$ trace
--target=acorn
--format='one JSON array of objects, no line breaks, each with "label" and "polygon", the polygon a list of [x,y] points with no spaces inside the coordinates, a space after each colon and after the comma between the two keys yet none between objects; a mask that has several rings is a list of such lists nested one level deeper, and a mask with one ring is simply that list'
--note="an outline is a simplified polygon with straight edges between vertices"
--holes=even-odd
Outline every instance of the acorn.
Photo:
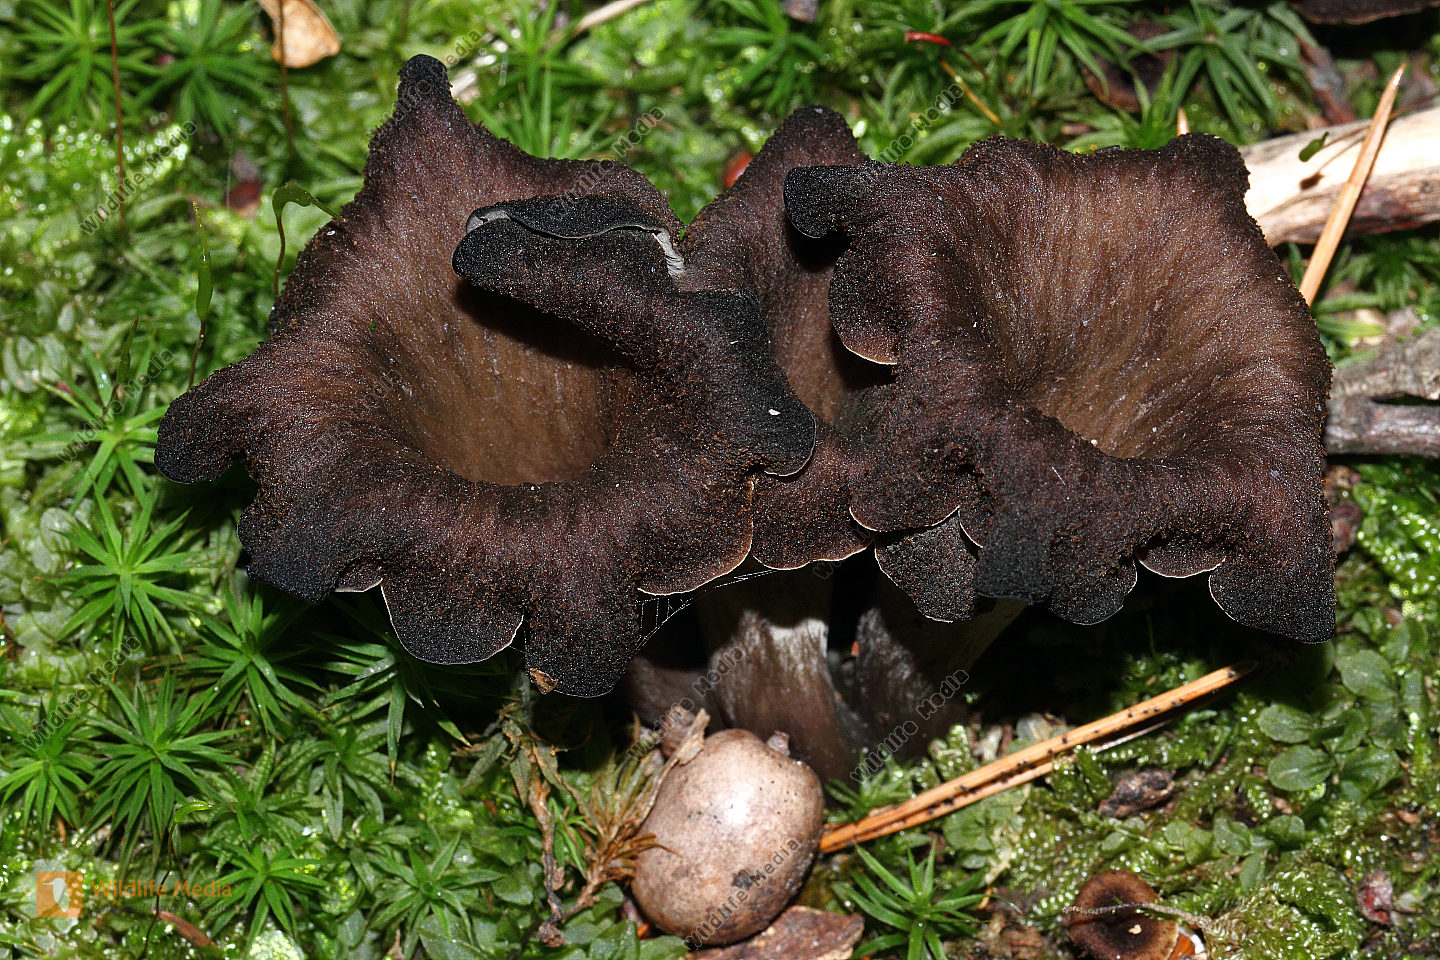
[{"label": "acorn", "polygon": [[799,891],[815,854],[823,822],[824,796],[818,776],[802,762],[789,758],[783,737],[772,737],[768,744],[747,731],[732,728],[706,738],[697,756],[667,773],[640,833],[653,835],[657,844],[639,855],[631,892],[644,915],[661,930],[684,937],[692,946],[730,944],[764,930]]}]

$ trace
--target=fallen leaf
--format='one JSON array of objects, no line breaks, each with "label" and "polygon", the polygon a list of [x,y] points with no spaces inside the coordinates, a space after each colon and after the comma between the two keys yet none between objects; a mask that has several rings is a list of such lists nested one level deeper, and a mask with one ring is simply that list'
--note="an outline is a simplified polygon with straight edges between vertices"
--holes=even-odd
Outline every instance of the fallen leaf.
[{"label": "fallen leaf", "polygon": [[[340,51],[340,37],[322,11],[310,0],[284,0],[284,64],[291,68],[305,68]],[[257,0],[271,19],[277,40],[270,50],[276,62],[282,62],[280,15],[280,0]]]},{"label": "fallen leaf", "polygon": [[1383,870],[1377,869],[1364,877],[1357,890],[1357,900],[1360,911],[1364,917],[1372,922],[1385,925],[1392,925],[1393,900],[1394,894],[1393,884],[1388,874]]}]

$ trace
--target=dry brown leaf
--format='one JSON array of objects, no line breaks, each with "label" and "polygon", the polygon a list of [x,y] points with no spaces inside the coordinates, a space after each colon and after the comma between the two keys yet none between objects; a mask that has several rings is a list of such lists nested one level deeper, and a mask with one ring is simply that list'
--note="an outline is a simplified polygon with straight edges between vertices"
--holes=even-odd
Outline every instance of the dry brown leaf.
[{"label": "dry brown leaf", "polygon": [[[341,46],[340,37],[322,11],[310,0],[284,0],[284,64],[290,68],[304,68],[339,52]],[[282,61],[281,47],[280,0],[257,0],[271,19],[277,39],[270,50],[277,63]]]}]

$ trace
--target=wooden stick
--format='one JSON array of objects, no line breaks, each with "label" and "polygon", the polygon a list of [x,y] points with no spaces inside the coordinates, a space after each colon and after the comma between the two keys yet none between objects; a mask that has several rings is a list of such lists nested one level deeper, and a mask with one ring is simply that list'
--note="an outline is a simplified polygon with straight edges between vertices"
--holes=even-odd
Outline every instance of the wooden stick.
[{"label": "wooden stick", "polygon": [[[823,853],[832,852],[846,846],[865,842],[927,822],[996,794],[1049,774],[1054,768],[1054,761],[1044,761],[1036,766],[943,801],[930,808],[847,835],[842,835],[838,829],[823,835],[818,849]],[[868,822],[868,818],[850,826],[858,827]]]},{"label": "wooden stick", "polygon": [[[1440,458],[1440,375],[1440,328],[1386,346],[1373,358],[1341,367],[1335,372],[1325,429],[1325,447],[1329,454],[1410,454]],[[1418,404],[1398,404],[1387,402],[1398,398],[1413,398],[1433,402]]]},{"label": "wooden stick", "polygon": [[[1370,123],[1366,120],[1283,136],[1239,148],[1251,176],[1245,204],[1272,247],[1285,242],[1315,243],[1342,190]],[[1440,106],[1408,111],[1394,110],[1387,127],[1382,150],[1378,153],[1345,232],[1350,236],[1408,229],[1440,219]],[[1306,152],[1319,139],[1325,144],[1318,151]]]},{"label": "wooden stick", "polygon": [[177,933],[195,946],[213,946],[214,942],[201,930],[193,924],[172,912],[157,908],[153,908],[152,913],[161,921],[171,925]]},{"label": "wooden stick", "polygon": [[1137,705],[1023,749],[938,786],[900,804],[874,811],[856,823],[839,825],[827,829],[820,842],[821,852],[830,852],[861,841],[920,824],[988,796],[1050,772],[1054,758],[1077,747],[1114,735],[1226,688],[1255,668],[1255,663],[1245,663],[1223,668]]},{"label": "wooden stick", "polygon": [[1405,68],[1403,63],[1392,75],[1383,93],[1353,169],[1342,190],[1317,242],[1299,288],[1307,304],[1313,303],[1373,165],[1380,146]]},{"label": "wooden stick", "polygon": [[1003,123],[995,113],[978,98],[953,68],[949,64],[942,60],[940,64],[942,68],[960,88],[968,100],[993,124],[997,127],[1002,127]]}]

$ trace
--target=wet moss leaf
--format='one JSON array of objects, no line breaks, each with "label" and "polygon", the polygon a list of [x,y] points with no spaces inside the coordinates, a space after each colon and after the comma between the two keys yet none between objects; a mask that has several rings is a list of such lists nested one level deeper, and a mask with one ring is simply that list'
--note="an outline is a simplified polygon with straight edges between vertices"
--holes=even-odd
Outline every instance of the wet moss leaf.
[{"label": "wet moss leaf", "polygon": [[1213,828],[1213,840],[1216,852],[1223,856],[1243,856],[1251,851],[1252,842],[1249,830],[1242,824],[1227,818],[1217,818]]},{"label": "wet moss leaf", "polygon": [[1293,744],[1306,742],[1316,729],[1316,724],[1313,715],[1284,704],[1273,704],[1262,711],[1256,721],[1262,732],[1277,742]]},{"label": "wet moss leaf", "polygon": [[628,919],[608,929],[592,942],[585,956],[590,960],[638,960],[639,945],[634,924]]},{"label": "wet moss leaf", "polygon": [[200,321],[200,328],[191,357],[189,372],[189,386],[193,388],[196,366],[200,349],[204,342],[213,296],[213,288],[210,251],[204,227],[200,220],[198,204],[192,202],[192,209],[195,220],[199,244],[197,252],[196,267],[197,287],[194,302],[195,312]]},{"label": "wet moss leaf", "polygon": [[1361,650],[1337,656],[1336,664],[1345,687],[1358,696],[1368,699],[1389,699],[1394,697],[1394,690],[1390,682],[1391,667],[1384,657],[1372,650]]},{"label": "wet moss leaf", "polygon": [[663,936],[640,941],[639,960],[679,960],[687,955],[688,949],[683,939],[673,936]]},{"label": "wet moss leaf", "polygon": [[1247,894],[1255,891],[1263,880],[1266,872],[1266,856],[1264,852],[1257,852],[1248,856],[1243,862],[1239,876],[1240,889]]},{"label": "wet moss leaf", "polygon": [[1264,836],[1283,849],[1297,849],[1304,845],[1306,838],[1304,822],[1300,817],[1293,814],[1283,814],[1265,823],[1261,830]]},{"label": "wet moss leaf", "polygon": [[1311,789],[1322,784],[1333,770],[1333,764],[1328,754],[1309,746],[1301,745],[1286,749],[1268,764],[1267,773],[1272,784],[1279,789],[1289,791],[1301,791]]},{"label": "wet moss leaf", "polygon": [[1357,751],[1344,758],[1343,769],[1343,778],[1358,787],[1364,796],[1382,789],[1399,776],[1401,772],[1400,763],[1393,751],[1378,747],[1368,747]]}]

